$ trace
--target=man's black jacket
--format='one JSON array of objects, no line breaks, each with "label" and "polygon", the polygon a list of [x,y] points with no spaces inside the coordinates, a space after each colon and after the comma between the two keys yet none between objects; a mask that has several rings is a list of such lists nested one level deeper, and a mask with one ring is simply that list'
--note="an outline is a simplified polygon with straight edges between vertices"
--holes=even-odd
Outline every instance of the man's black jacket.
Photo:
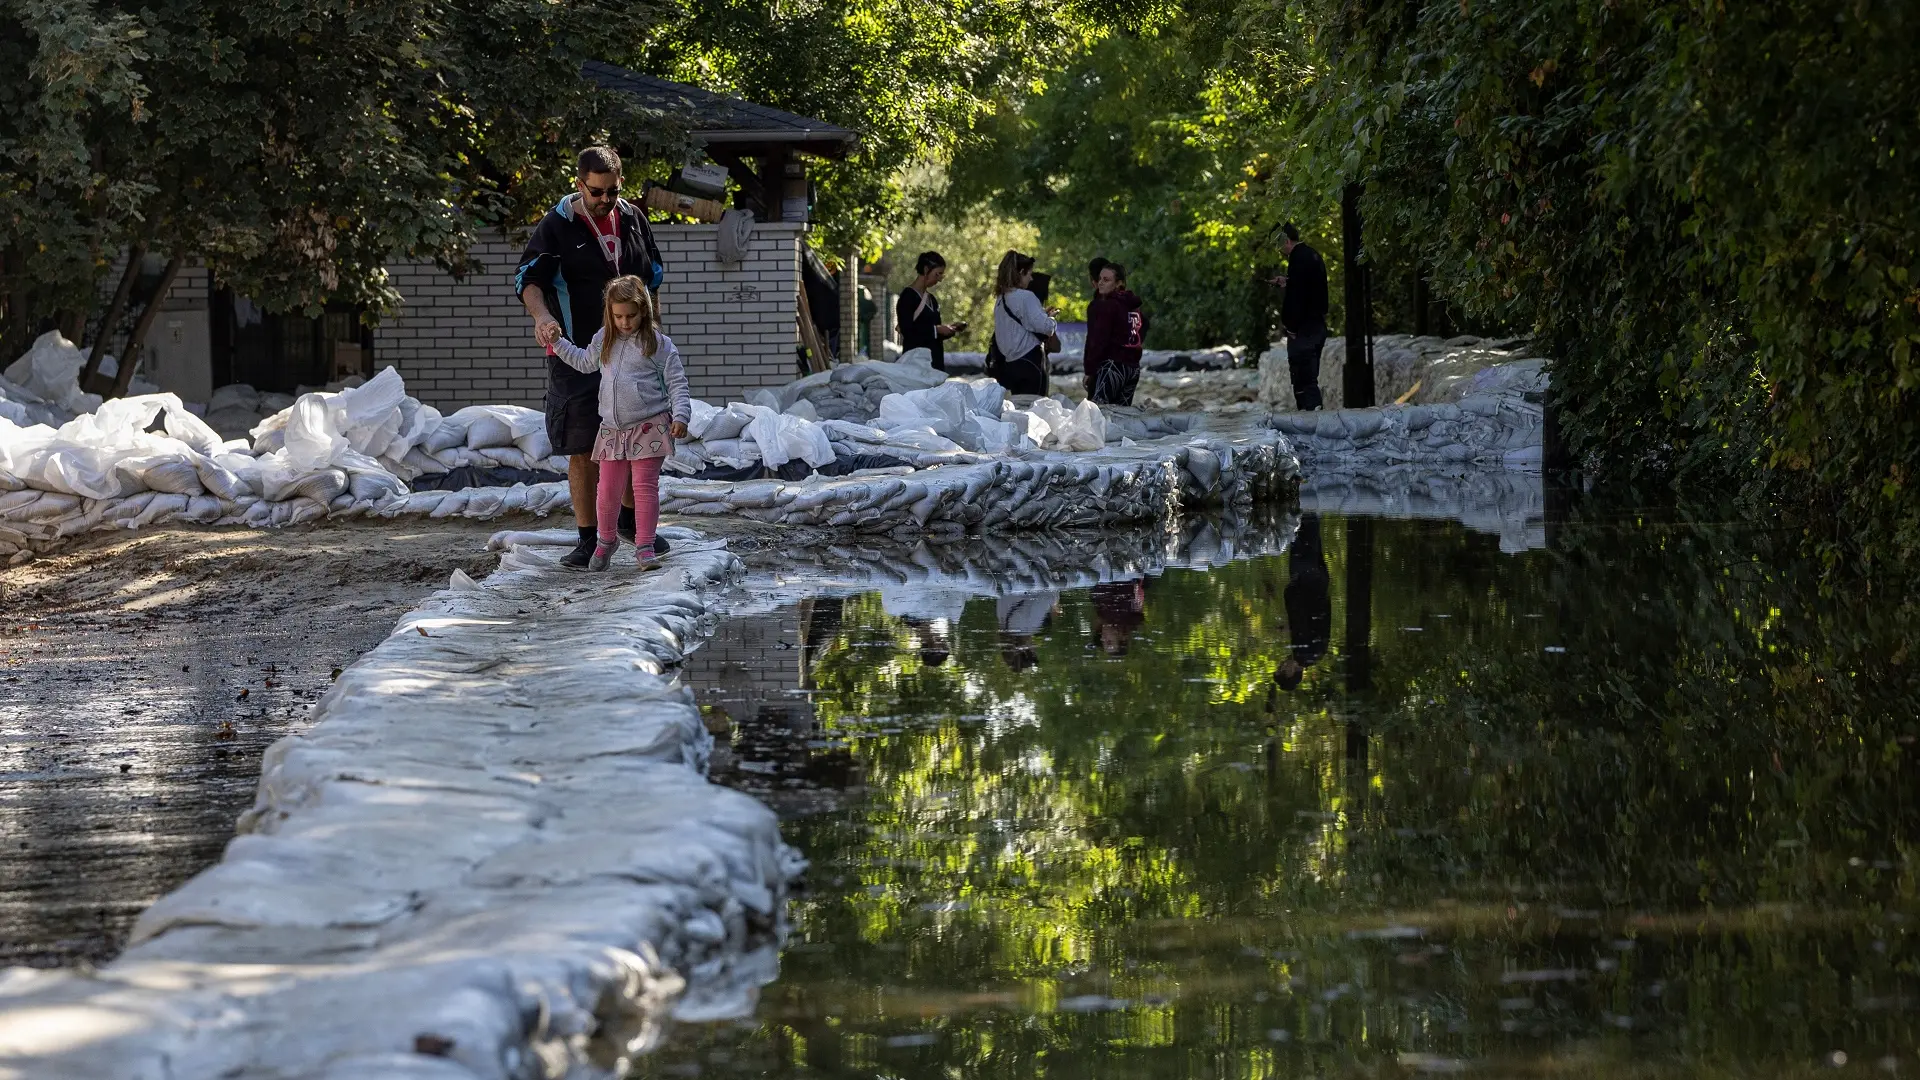
[{"label": "man's black jacket", "polygon": [[1295,243],[1289,257],[1287,280],[1282,306],[1281,318],[1284,328],[1293,335],[1306,335],[1325,330],[1329,304],[1327,270],[1321,255],[1306,243]]},{"label": "man's black jacket", "polygon": [[[582,212],[577,212],[578,194],[563,198],[540,222],[529,239],[515,275],[516,297],[532,285],[541,288],[549,312],[560,322],[567,339],[584,347],[601,328],[604,310],[603,291],[615,275],[604,256],[598,238]],[[664,274],[659,252],[642,210],[623,199],[617,200],[620,234],[620,274],[638,276],[656,291]],[[599,373],[580,373],[555,357],[547,357],[551,392],[562,399],[598,393]]]}]

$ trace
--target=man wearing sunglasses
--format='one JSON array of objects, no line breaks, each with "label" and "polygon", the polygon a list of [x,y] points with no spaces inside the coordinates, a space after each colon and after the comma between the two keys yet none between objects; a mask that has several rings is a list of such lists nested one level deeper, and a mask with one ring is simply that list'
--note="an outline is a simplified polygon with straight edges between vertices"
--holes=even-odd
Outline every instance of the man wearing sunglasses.
[{"label": "man wearing sunglasses", "polygon": [[[597,145],[579,153],[576,192],[568,195],[546,214],[531,236],[516,272],[515,289],[534,324],[535,339],[548,350],[548,387],[545,400],[547,430],[555,452],[569,456],[569,489],[580,538],[578,546],[561,560],[561,566],[584,571],[592,554],[596,532],[595,494],[598,470],[590,455],[600,421],[598,410],[599,372],[577,372],[552,354],[551,344],[562,336],[582,346],[602,327],[604,286],[616,276],[636,275],[657,291],[663,275],[659,252],[642,209],[621,198],[621,161],[613,149]],[[617,530],[631,542],[634,525],[630,498]],[[656,553],[665,550],[656,539]]]}]

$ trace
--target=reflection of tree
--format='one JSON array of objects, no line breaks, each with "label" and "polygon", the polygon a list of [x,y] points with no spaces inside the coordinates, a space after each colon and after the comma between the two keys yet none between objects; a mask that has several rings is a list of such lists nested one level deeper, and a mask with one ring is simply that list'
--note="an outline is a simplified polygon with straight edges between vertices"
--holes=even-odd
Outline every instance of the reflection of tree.
[{"label": "reflection of tree", "polygon": [[[869,600],[848,601],[838,637],[813,666],[822,722],[852,743],[872,782],[867,806],[798,825],[796,840],[816,859],[819,893],[803,905],[785,979],[769,1000],[766,1052],[793,1062],[793,1039],[835,1039],[849,1075],[916,1061],[979,1075],[1203,1076],[1344,1068],[1403,1051],[1528,1063],[1577,1037],[1596,1072],[1629,1056],[1734,1072],[1845,1048],[1862,1060],[1915,1043],[1913,962],[1901,917],[1917,914],[1906,853],[1919,831],[1911,750],[1920,689],[1898,650],[1912,630],[1876,607],[1818,595],[1812,577],[1761,537],[1705,528],[1627,528],[1574,520],[1556,531],[1557,550],[1510,557],[1456,526],[1378,521],[1364,538],[1333,518],[1322,524],[1334,583],[1336,659],[1351,676],[1357,615],[1346,610],[1360,552],[1371,551],[1371,663],[1362,682],[1310,677],[1297,694],[1271,694],[1270,672],[1289,644],[1276,597],[1290,580],[1285,558],[1156,580],[1134,649],[1122,660],[1088,647],[1098,619],[1087,594],[1067,594],[1030,673],[999,664],[992,604],[969,606],[945,668],[919,667],[915,636]],[[889,1053],[874,1037],[917,1028],[937,1016],[938,1047]],[[1129,1000],[1119,1013],[1063,1012],[1059,1002],[1094,993]]]}]

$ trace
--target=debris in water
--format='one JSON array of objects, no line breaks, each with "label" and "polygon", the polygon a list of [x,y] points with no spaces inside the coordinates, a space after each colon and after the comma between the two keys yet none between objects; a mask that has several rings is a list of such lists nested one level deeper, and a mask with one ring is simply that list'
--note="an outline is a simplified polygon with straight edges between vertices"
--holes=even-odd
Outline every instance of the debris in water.
[{"label": "debris in water", "polygon": [[1107,997],[1102,995],[1083,995],[1061,1000],[1056,1006],[1060,1011],[1082,1013],[1123,1010],[1131,1004],[1128,1000]]},{"label": "debris in water", "polygon": [[1398,1063],[1403,1067],[1424,1073],[1448,1074],[1465,1072],[1468,1068],[1468,1063],[1462,1059],[1449,1058],[1427,1053],[1403,1052],[1398,1055]]}]

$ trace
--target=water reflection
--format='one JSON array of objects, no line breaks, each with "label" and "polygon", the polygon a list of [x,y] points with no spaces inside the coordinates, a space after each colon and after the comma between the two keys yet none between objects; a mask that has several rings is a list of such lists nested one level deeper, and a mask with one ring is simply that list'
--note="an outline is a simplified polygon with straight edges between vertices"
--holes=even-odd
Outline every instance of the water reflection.
[{"label": "water reflection", "polygon": [[[1913,842],[1920,833],[1913,756],[1920,695],[1892,609],[1820,591],[1769,536],[1699,525],[1575,520],[1556,528],[1556,549],[1502,555],[1499,539],[1455,525],[1306,514],[1288,552],[1206,570],[1110,573],[1092,588],[1047,588],[1033,577],[997,596],[903,618],[871,591],[754,621],[755,647],[730,628],[689,674],[725,700],[761,695],[738,728],[736,780],[769,791],[831,791],[789,830],[815,864],[778,980],[746,1024],[687,1028],[645,1068],[660,1075],[1035,1076],[1191,1077],[1348,1074],[1403,1069],[1613,1075],[1794,1073],[1831,1065],[1916,1068]],[[782,676],[754,686],[707,677],[757,657]],[[752,719],[782,700],[805,712],[775,735]]]}]

